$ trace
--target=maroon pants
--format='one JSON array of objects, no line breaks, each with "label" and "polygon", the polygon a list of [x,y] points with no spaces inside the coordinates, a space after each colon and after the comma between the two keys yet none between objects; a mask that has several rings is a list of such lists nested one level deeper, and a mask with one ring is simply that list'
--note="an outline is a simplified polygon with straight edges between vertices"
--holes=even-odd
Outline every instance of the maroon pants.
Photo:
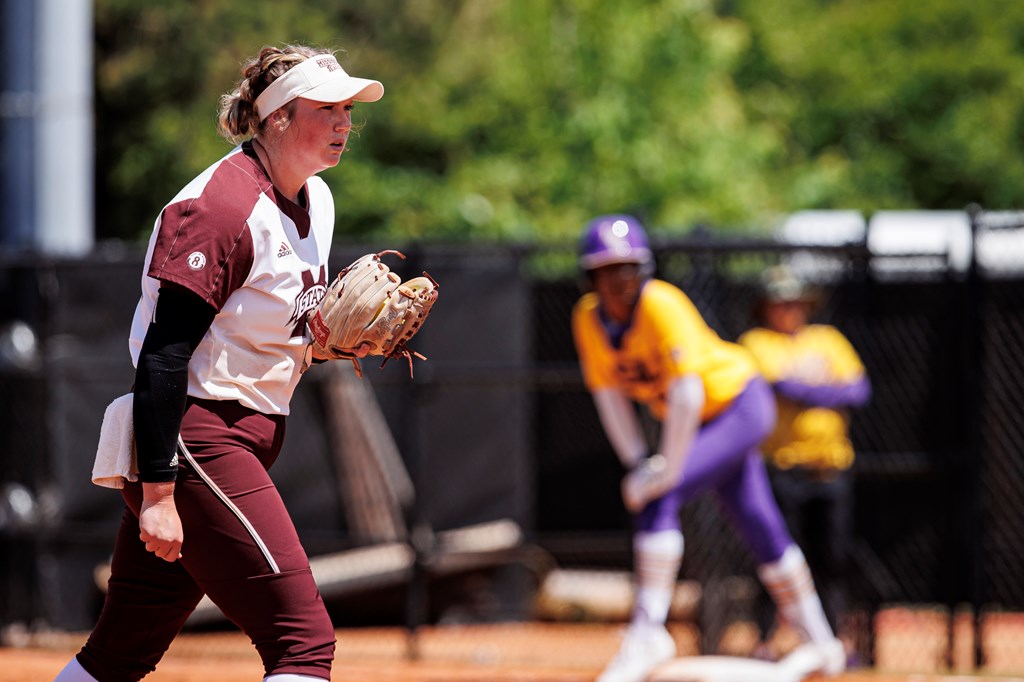
[{"label": "maroon pants", "polygon": [[126,507],[115,546],[108,592],[98,623],[77,658],[85,670],[102,682],[136,681],[152,671],[204,593],[249,636],[264,662],[265,674],[294,673],[329,679],[335,644],[334,630],[310,571],[309,563],[293,525],[267,470],[276,458],[284,439],[284,418],[260,414],[229,401],[190,401],[180,429],[187,453],[179,452],[179,467],[174,500],[183,525],[182,559],[171,564],[146,551],[139,537],[138,515],[142,499],[141,484],[128,484],[123,491]]}]

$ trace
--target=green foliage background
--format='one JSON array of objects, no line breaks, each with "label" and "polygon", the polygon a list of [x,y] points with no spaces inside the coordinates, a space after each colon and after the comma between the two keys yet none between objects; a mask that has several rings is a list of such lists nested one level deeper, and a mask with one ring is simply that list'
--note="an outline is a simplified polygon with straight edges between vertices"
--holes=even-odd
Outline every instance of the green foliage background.
[{"label": "green foliage background", "polygon": [[370,2],[233,0],[96,0],[97,222],[98,238],[145,239],[159,208],[189,179],[230,148],[214,131],[218,97],[236,83],[241,62],[265,44],[296,42],[335,48],[349,73],[377,78],[385,84],[384,100],[356,108],[364,125],[339,167],[322,174],[336,193],[339,238],[423,240],[539,240],[572,238],[593,214],[627,209],[639,215],[657,232],[686,231],[699,222],[723,230],[763,232],[787,212],[808,208],[899,209],[960,209],[972,201],[991,208],[1024,208],[1024,4],[1017,0],[554,0],[377,0]]}]

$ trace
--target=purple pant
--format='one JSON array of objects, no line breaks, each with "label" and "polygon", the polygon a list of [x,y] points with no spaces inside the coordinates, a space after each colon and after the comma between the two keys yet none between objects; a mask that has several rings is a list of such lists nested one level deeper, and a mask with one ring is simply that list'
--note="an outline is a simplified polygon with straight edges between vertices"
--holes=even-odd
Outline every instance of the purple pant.
[{"label": "purple pant", "polygon": [[753,379],[727,410],[700,428],[688,456],[680,483],[660,499],[652,501],[636,518],[636,530],[647,532],[680,528],[679,511],[684,504],[707,490],[714,490],[725,511],[733,521],[759,564],[776,561],[793,542],[771,489],[764,461],[758,446],[774,427],[776,416],[775,400],[770,387],[762,378]]}]

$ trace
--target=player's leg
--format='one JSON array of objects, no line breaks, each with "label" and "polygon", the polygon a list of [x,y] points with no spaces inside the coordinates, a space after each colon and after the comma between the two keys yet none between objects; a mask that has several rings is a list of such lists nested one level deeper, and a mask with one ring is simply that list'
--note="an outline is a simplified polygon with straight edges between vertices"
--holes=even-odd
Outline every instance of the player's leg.
[{"label": "player's leg", "polygon": [[189,407],[186,467],[191,471],[181,492],[187,503],[177,505],[187,531],[182,562],[215,604],[249,636],[263,661],[266,675],[297,675],[329,680],[335,645],[334,630],[310,570],[308,559],[281,498],[266,470],[277,456],[284,436],[283,420],[267,417],[234,405],[223,406],[204,401]]},{"label": "player's leg", "polygon": [[[773,496],[782,515],[785,527],[796,544],[801,547],[807,547],[807,529],[803,525],[812,496],[804,477],[799,471],[773,468],[769,466],[767,470]],[[773,598],[762,585],[757,598],[757,624],[763,641],[767,642],[772,635],[777,624],[777,609]],[[772,655],[766,644],[758,649],[758,656],[770,658]]]},{"label": "player's leg", "polygon": [[[775,425],[775,401],[770,387],[762,380],[758,379],[751,382],[726,413],[703,428],[694,445],[694,456],[701,452],[714,452],[721,469],[704,474],[703,479],[687,482],[685,477],[680,490],[684,496],[689,495],[688,486],[713,484],[725,510],[731,517],[759,565],[759,576],[783,617],[799,631],[805,639],[831,651],[836,643],[802,553],[792,540],[772,491],[763,458],[756,447]],[[697,461],[706,468],[711,469],[710,463]],[[829,673],[835,667],[830,660]]]},{"label": "player's leg", "polygon": [[758,574],[763,584],[772,596],[783,619],[797,630],[804,642],[779,662],[800,675],[820,673],[830,676],[841,674],[846,668],[847,654],[845,645],[835,635],[827,619],[805,559],[799,547],[793,543],[777,561],[758,566]]},{"label": "player's leg", "polygon": [[809,505],[812,500],[814,492],[809,488],[804,476],[800,471],[792,469],[786,470],[769,468],[768,471],[771,490],[788,529],[791,535],[798,544],[802,545],[807,541],[806,530],[802,521],[805,517]]},{"label": "player's leg", "polygon": [[632,621],[662,626],[666,621],[673,596],[684,551],[684,541],[682,533],[677,526],[660,529],[640,530],[635,531],[633,542],[636,593]]},{"label": "player's leg", "polygon": [[718,489],[720,499],[758,562],[758,576],[785,621],[795,628],[803,640],[813,645],[813,660],[806,663],[810,671],[820,670],[829,674],[840,673],[845,663],[845,655],[828,622],[803,553],[791,538],[772,494],[762,456],[755,449],[748,453],[745,465],[739,475]]},{"label": "player's leg", "polygon": [[637,682],[644,679],[658,665],[674,657],[676,652],[675,642],[665,627],[683,554],[683,537],[676,518],[661,517],[660,523],[640,525],[635,529],[633,542],[634,556],[634,604],[630,623],[618,652],[598,678],[598,682]]},{"label": "player's leg", "polygon": [[[134,512],[126,508],[115,545],[107,594],[98,622],[77,658],[81,668],[93,678],[107,682],[133,681],[141,679],[153,670],[202,596],[202,591],[178,562],[166,562],[146,550],[139,538],[138,519]],[[77,682],[90,680],[70,666],[57,679],[63,682]],[[130,484],[126,491],[137,486]]]},{"label": "player's leg", "polygon": [[[700,429],[688,453],[680,484],[660,499],[652,501],[635,519],[634,560],[637,598],[631,626],[619,654],[605,674],[619,666],[632,672],[640,667],[630,662],[641,658],[654,659],[650,652],[661,633],[667,634],[661,625],[668,610],[683,551],[682,535],[679,531],[679,510],[685,502],[736,477],[745,465],[746,455],[774,428],[775,406],[769,387],[761,379],[755,379],[724,412]],[[600,680],[639,679],[643,677],[609,676]],[[667,655],[668,646],[658,649]]]},{"label": "player's leg", "polygon": [[635,600],[631,624],[619,653],[600,678],[601,682],[641,679],[658,664],[674,655],[675,647],[664,627],[682,559],[684,543],[679,524],[679,510],[686,501],[735,475],[742,462],[742,455],[762,439],[774,422],[774,402],[767,407],[750,398],[746,391],[724,413],[699,431],[688,455],[681,485],[661,498],[650,503],[635,519],[634,550]]},{"label": "player's leg", "polygon": [[826,536],[824,540],[825,558],[824,565],[829,577],[828,584],[822,592],[827,614],[837,633],[845,643],[849,655],[855,655],[854,630],[850,621],[849,586],[850,567],[853,553],[854,524],[853,515],[853,483],[851,471],[842,471],[836,480],[825,484],[824,501],[826,505]]},{"label": "player's leg", "polygon": [[633,550],[634,576],[634,601],[630,623],[618,652],[598,678],[598,682],[635,682],[645,679],[654,668],[675,656],[676,646],[665,625],[673,596],[684,549],[684,541],[678,518],[679,503],[676,497],[653,501],[634,520]]},{"label": "player's leg", "polygon": [[645,619],[655,623],[664,622],[671,599],[683,553],[683,539],[679,524],[679,510],[686,501],[734,476],[743,461],[736,453],[747,451],[756,444],[771,427],[774,417],[773,407],[765,411],[760,404],[750,399],[746,390],[732,406],[716,419],[699,430],[688,456],[680,485],[661,498],[650,503],[635,519],[634,556],[638,596],[634,619]]}]

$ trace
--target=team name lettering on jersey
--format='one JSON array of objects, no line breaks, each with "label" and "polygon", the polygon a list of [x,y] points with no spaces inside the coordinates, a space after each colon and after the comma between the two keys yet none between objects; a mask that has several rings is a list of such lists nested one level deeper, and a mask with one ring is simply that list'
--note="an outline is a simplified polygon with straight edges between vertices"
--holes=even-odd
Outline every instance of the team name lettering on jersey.
[{"label": "team name lettering on jersey", "polygon": [[301,273],[304,290],[295,300],[295,307],[289,323],[293,325],[292,337],[304,336],[307,313],[318,306],[326,294],[326,266],[320,266],[319,277],[315,282],[313,273],[307,270]]},{"label": "team name lettering on jersey", "polygon": [[619,376],[624,385],[640,385],[653,383],[656,378],[653,372],[647,369],[646,365],[640,361],[619,361],[617,365],[616,369]]},{"label": "team name lettering on jersey", "polygon": [[573,311],[573,335],[588,390],[615,388],[624,390],[632,400],[647,405],[656,419],[664,418],[665,400],[670,385],[676,378],[692,374],[700,378],[705,389],[705,401],[701,416],[707,422],[729,406],[758,372],[751,353],[736,344],[722,340],[707,324],[696,307],[681,289],[665,281],[653,279],[645,283],[628,331],[619,345],[614,344],[609,331],[603,323],[596,294],[588,293],[579,300]]}]

